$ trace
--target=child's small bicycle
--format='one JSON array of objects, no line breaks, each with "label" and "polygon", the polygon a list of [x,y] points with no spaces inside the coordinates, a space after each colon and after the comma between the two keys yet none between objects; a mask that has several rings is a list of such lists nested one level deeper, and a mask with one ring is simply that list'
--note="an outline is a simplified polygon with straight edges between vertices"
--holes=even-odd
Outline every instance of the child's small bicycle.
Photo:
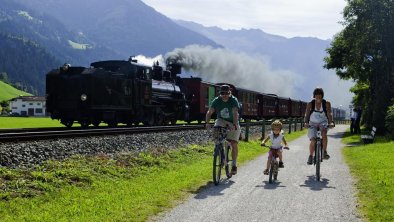
[{"label": "child's small bicycle", "polygon": [[[281,152],[277,149],[273,149],[270,147],[265,145],[261,145],[270,148],[270,151],[268,152],[271,152],[272,156],[270,163],[269,172],[269,183],[273,183],[272,182],[277,180],[279,169],[279,163],[278,159],[279,157],[277,154],[277,152]],[[283,147],[283,149],[285,149],[289,150],[289,147]]]}]

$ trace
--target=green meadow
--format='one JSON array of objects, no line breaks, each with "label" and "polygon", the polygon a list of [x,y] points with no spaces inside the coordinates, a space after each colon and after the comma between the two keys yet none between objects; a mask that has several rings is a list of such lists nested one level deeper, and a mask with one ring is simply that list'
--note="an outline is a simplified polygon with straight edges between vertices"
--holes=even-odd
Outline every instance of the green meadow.
[{"label": "green meadow", "polygon": [[373,144],[363,145],[360,140],[360,135],[353,135],[348,132],[343,136],[343,142],[349,145],[342,150],[346,161],[350,168],[352,174],[356,181],[355,187],[356,187],[359,204],[360,213],[365,217],[367,221],[394,221],[394,149],[394,142],[384,137],[377,137]]}]

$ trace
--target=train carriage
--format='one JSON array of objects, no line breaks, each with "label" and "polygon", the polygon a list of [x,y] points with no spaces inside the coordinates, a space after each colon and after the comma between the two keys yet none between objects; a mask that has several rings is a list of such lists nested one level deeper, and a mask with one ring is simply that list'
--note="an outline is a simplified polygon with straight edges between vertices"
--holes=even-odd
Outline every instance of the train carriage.
[{"label": "train carriage", "polygon": [[241,88],[237,88],[233,86],[234,95],[237,97],[239,102],[241,106],[241,118],[246,119],[252,119],[256,120],[260,119],[259,115],[258,114],[258,97],[259,93],[254,91],[248,90]]},{"label": "train carriage", "polygon": [[280,97],[278,97],[277,115],[278,117],[285,118],[289,117],[291,113],[291,102],[290,98]]},{"label": "train carriage", "polygon": [[188,102],[189,110],[188,115],[187,122],[196,121],[200,123],[205,120],[205,116],[210,104],[217,94],[217,86],[211,83],[202,81],[201,78],[192,77],[190,78],[181,78],[181,88],[185,95],[186,99]]},{"label": "train carriage", "polygon": [[259,94],[258,97],[258,113],[259,117],[267,119],[269,119],[273,118],[277,116],[277,103],[278,105],[277,95],[271,94]]}]

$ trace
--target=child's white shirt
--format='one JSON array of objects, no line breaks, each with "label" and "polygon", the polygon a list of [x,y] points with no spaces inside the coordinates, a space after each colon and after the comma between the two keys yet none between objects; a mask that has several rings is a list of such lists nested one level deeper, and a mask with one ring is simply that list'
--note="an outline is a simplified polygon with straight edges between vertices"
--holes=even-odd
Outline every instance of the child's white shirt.
[{"label": "child's white shirt", "polygon": [[282,129],[281,131],[277,137],[275,137],[273,132],[271,131],[269,135],[271,142],[271,148],[274,149],[280,149],[282,147],[281,143],[284,136],[283,131]]}]

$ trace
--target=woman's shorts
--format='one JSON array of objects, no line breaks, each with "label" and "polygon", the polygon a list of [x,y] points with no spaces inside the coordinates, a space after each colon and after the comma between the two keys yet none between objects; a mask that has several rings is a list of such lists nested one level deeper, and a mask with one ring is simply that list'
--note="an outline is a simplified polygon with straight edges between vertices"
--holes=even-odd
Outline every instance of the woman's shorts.
[{"label": "woman's shorts", "polygon": [[[237,124],[237,128],[236,130],[232,130],[228,131],[227,137],[226,138],[227,140],[231,140],[237,142],[239,141],[239,138],[241,133],[241,129],[239,123]],[[215,126],[228,127],[226,126],[232,127],[233,125],[233,123],[228,121],[226,121],[222,119],[216,119],[215,122]]]},{"label": "woman's shorts", "polygon": [[310,140],[316,137],[317,129],[318,128],[320,128],[321,132],[327,132],[328,128],[327,130],[328,122],[317,123],[309,122],[309,126],[313,126],[308,129],[308,137]]}]

